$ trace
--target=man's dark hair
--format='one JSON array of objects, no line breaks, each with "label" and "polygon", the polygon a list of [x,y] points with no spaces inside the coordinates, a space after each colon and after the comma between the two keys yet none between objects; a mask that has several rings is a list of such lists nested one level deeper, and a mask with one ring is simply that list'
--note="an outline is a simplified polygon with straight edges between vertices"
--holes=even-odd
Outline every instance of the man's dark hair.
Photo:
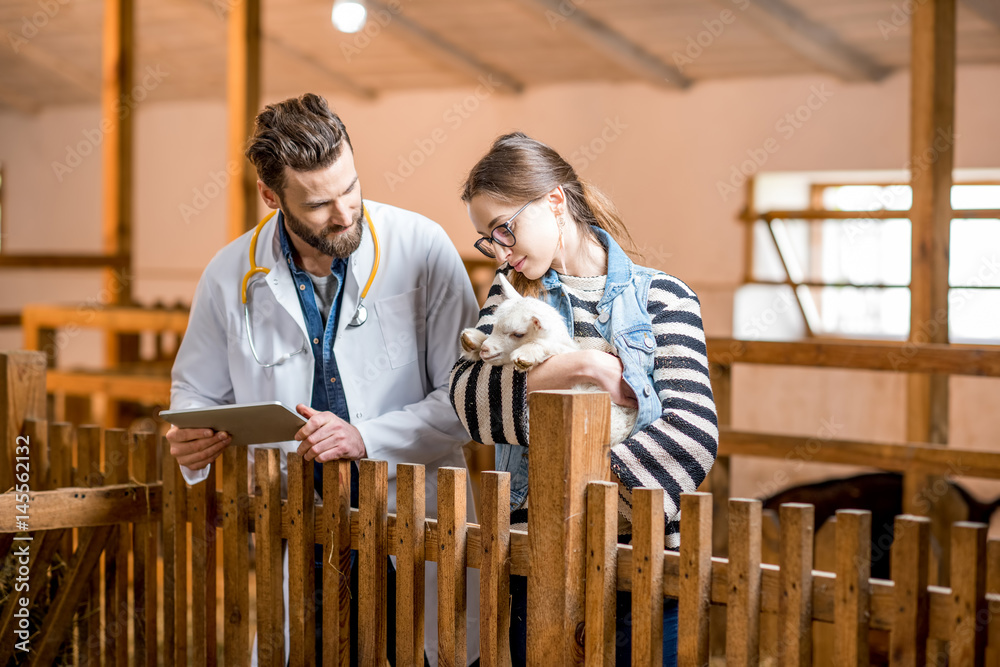
[{"label": "man's dark hair", "polygon": [[341,119],[330,109],[326,100],[319,95],[308,93],[296,98],[291,98],[268,106],[256,117],[254,130],[249,142],[246,155],[256,169],[261,181],[281,197],[285,183],[284,169],[286,165],[298,171],[309,171],[327,167],[335,162],[343,152],[344,143],[351,147],[349,136]]}]

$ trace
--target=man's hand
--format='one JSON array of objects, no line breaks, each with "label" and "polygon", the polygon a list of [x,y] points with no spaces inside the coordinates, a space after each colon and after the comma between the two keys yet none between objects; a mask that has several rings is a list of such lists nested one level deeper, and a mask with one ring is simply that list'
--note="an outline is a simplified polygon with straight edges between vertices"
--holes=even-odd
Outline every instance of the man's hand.
[{"label": "man's hand", "polygon": [[323,462],[340,459],[356,460],[368,457],[366,447],[361,435],[356,427],[330,412],[320,412],[304,404],[296,405],[298,413],[309,420],[294,437],[302,442],[297,451],[306,460],[313,460]]},{"label": "man's hand", "polygon": [[210,429],[181,429],[172,425],[165,436],[170,444],[170,452],[180,465],[193,470],[203,469],[215,460],[226,446],[230,444],[231,438],[226,432],[215,432]]}]

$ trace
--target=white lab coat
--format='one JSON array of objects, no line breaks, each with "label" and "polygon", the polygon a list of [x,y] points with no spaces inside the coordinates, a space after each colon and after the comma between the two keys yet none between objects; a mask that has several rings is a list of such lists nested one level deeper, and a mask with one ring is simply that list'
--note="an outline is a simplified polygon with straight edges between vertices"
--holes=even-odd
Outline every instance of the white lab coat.
[{"label": "white lab coat", "polygon": [[[417,463],[426,465],[426,516],[436,517],[438,467],[448,466],[466,467],[462,447],[469,437],[454,412],[448,394],[449,374],[459,354],[459,331],[476,323],[479,309],[460,256],[442,228],[422,215],[366,200],[380,244],[381,258],[379,269],[365,301],[369,320],[359,328],[348,327],[374,262],[374,243],[366,226],[361,244],[349,260],[334,348],[352,424],[361,432],[370,459],[389,461],[388,512],[396,512],[396,464]],[[314,359],[310,349],[273,368],[264,368],[253,359],[247,337],[239,286],[249,266],[250,231],[223,248],[210,262],[198,284],[188,326],[172,371],[171,409],[183,409],[218,404],[280,401],[290,407],[311,401]],[[295,283],[281,251],[275,215],[262,229],[256,249],[256,262],[271,271],[251,294],[255,345],[260,359],[267,363],[301,347],[307,334]],[[425,590],[425,646],[432,666],[437,664],[437,584],[435,563],[427,563]],[[479,571],[470,568],[467,597],[469,662],[479,656]],[[189,485],[204,481],[209,471],[180,468]],[[471,484],[467,490],[468,521],[475,521]],[[284,453],[297,451],[297,441],[279,443]],[[287,477],[286,459],[281,457],[283,494]],[[253,446],[247,448],[252,480]],[[287,587],[284,629],[288,638]]]}]

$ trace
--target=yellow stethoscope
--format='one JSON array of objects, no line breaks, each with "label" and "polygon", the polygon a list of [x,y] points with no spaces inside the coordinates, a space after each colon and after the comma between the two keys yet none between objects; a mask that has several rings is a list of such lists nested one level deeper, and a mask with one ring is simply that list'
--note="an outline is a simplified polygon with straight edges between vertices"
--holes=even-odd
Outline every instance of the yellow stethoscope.
[{"label": "yellow stethoscope", "polygon": [[[267,275],[271,269],[258,266],[255,259],[258,237],[264,226],[278,211],[272,211],[259,222],[255,229],[250,241],[249,254],[250,269],[243,277],[241,289],[241,299],[243,304],[248,341],[255,361],[263,367],[268,368],[279,365],[294,356],[305,352],[308,348],[308,340],[303,334],[303,343],[301,347],[293,352],[285,354],[276,361],[269,363],[262,362],[259,357],[255,348],[252,332],[250,313],[248,285],[253,276],[257,274]],[[368,315],[364,301],[377,273],[380,261],[380,250],[379,241],[370,215],[367,208],[363,206],[363,212],[374,243],[374,259],[373,266],[366,284],[361,293],[357,308],[352,318],[348,324],[349,327],[359,327],[367,321]]]}]

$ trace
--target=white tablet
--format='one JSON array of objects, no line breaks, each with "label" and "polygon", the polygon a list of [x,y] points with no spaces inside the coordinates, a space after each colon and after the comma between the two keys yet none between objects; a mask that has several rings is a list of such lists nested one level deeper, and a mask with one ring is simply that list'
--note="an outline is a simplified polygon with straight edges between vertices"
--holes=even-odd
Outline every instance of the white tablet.
[{"label": "white tablet", "polygon": [[224,431],[232,436],[233,444],[240,445],[265,444],[293,440],[296,433],[308,421],[298,413],[279,402],[262,402],[260,403],[223,405],[180,410],[166,410],[159,413],[163,419],[181,428],[208,428],[218,431]]}]

